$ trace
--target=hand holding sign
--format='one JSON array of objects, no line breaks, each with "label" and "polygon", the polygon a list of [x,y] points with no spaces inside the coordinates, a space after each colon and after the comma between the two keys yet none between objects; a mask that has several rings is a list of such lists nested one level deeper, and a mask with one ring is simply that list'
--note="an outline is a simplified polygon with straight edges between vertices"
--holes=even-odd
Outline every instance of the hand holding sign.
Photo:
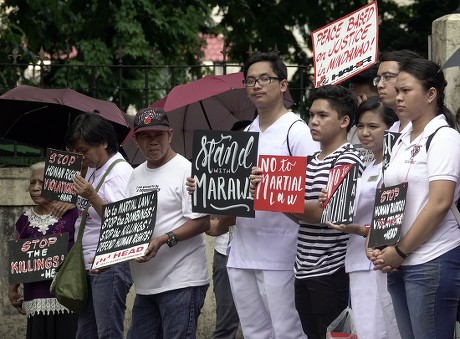
[{"label": "hand holding sign", "polygon": [[261,155],[259,158],[259,164],[262,175],[251,174],[251,184],[257,185],[254,197],[254,209],[259,210],[293,213],[302,213],[304,209],[305,175],[307,158],[295,156],[275,156]]},{"label": "hand holding sign", "polygon": [[41,195],[46,198],[54,200],[58,200],[69,203],[75,204],[77,200],[77,194],[74,189],[73,181],[75,177],[80,175],[82,164],[82,156],[75,153],[64,151],[56,150],[48,148],[44,173],[44,180]]}]

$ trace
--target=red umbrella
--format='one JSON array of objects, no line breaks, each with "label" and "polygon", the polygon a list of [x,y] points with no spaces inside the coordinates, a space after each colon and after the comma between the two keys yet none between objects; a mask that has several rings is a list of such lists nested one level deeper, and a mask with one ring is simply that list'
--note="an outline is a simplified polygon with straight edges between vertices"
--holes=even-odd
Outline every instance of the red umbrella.
[{"label": "red umbrella", "polygon": [[[243,72],[225,75],[209,75],[195,81],[174,87],[165,98],[151,104],[150,107],[163,107],[167,113],[171,126],[174,130],[172,145],[173,149],[187,158],[192,158],[192,137],[194,129],[211,130],[229,130],[237,120],[253,120],[257,114],[255,106],[250,100],[242,83],[243,79]],[[290,108],[293,104],[293,100],[288,91],[285,92],[285,105]]]},{"label": "red umbrella", "polygon": [[32,86],[21,85],[7,92],[0,96],[0,111],[2,123],[0,127],[0,137],[9,139],[40,147],[63,148],[65,134],[68,127],[77,115],[87,112],[97,112],[110,121],[114,127],[120,143],[125,139],[130,130],[124,114],[114,103],[90,97],[68,88],[62,89],[45,89]]}]

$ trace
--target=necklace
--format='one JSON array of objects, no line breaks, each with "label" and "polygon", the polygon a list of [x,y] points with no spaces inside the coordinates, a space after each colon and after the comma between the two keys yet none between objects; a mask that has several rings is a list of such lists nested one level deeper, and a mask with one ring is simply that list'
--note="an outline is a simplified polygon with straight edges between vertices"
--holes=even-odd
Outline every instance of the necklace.
[{"label": "necklace", "polygon": [[41,233],[46,234],[46,233],[51,225],[55,224],[58,220],[59,219],[55,217],[50,214],[46,214],[42,215],[38,214],[31,208],[24,213],[28,218],[29,224],[31,227],[38,228]]}]

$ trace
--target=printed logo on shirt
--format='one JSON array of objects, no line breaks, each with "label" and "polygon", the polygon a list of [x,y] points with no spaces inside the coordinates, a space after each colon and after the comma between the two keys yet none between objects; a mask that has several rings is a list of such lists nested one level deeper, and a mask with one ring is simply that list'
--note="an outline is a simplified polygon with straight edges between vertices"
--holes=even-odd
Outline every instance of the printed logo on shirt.
[{"label": "printed logo on shirt", "polygon": [[136,193],[140,193],[138,194],[144,193],[156,191],[159,192],[161,189],[159,185],[148,185],[146,186],[137,186],[136,189]]},{"label": "printed logo on shirt", "polygon": [[421,146],[419,145],[415,145],[411,152],[411,157],[413,158],[419,153]]},{"label": "printed logo on shirt", "polygon": [[380,175],[372,175],[374,176],[369,176],[368,180],[366,181],[370,182],[374,182],[378,180],[379,176]]}]

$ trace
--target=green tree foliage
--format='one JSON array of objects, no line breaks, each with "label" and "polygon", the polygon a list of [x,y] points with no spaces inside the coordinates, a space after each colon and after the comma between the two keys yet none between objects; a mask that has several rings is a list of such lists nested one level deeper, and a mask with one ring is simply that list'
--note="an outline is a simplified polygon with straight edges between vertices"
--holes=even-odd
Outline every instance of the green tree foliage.
[{"label": "green tree foliage", "polygon": [[[202,44],[197,33],[208,31],[211,9],[204,0],[181,1],[179,6],[176,1],[162,0],[117,0],[105,1],[91,0],[87,1],[75,0],[30,0],[26,2],[19,0],[5,0],[0,9],[3,27],[0,32],[0,62],[11,62],[12,49],[17,49],[21,58],[17,62],[30,63],[36,62],[38,52],[41,48],[50,55],[54,64],[69,63],[73,68],[55,67],[47,71],[44,81],[44,86],[69,86],[73,88],[101,98],[112,98],[119,103],[128,103],[151,102],[159,97],[151,97],[152,91],[146,91],[148,98],[142,97],[142,91],[123,91],[123,97],[117,95],[119,88],[146,89],[144,85],[163,88],[185,81],[186,71],[166,72],[160,68],[153,68],[149,73],[139,69],[116,67],[78,67],[82,65],[171,65],[198,65],[196,54]],[[71,49],[73,45],[78,51],[78,56],[69,60],[64,57]],[[122,83],[116,80],[119,72],[123,72]]]},{"label": "green tree foliage", "polygon": [[[203,42],[197,33],[222,33],[230,50],[227,61],[241,64],[252,50],[278,50],[288,63],[302,66],[301,71],[294,76],[291,88],[306,88],[312,61],[304,47],[300,45],[293,32],[295,27],[311,49],[310,32],[315,30],[367,4],[368,0],[307,0],[303,1],[283,0],[112,0],[105,1],[91,0],[5,0],[0,7],[0,62],[5,63],[11,62],[13,48],[18,51],[21,57],[18,62],[35,62],[40,49],[50,54],[54,64],[71,64],[72,68],[53,68],[47,71],[43,86],[70,86],[76,89],[101,98],[113,98],[124,110],[127,103],[153,102],[166,92],[151,91],[152,88],[168,88],[185,81],[194,70],[182,70],[172,67],[166,70],[161,66],[168,65],[198,65],[199,52]],[[458,5],[458,0],[416,0],[409,6],[398,6],[394,0],[379,0],[379,49],[383,51],[406,48],[414,50],[422,55],[427,56],[427,36],[431,31],[431,24],[434,19],[453,12]],[[20,70],[9,69],[0,73],[0,87],[14,86],[5,79],[11,79],[14,72],[21,74]],[[219,5],[222,21],[216,25],[211,19],[211,9]],[[159,65],[145,72],[141,69],[114,67],[120,65]],[[69,60],[63,57],[73,45],[78,49],[78,57]],[[83,65],[116,65],[113,67],[78,67]],[[293,94],[296,100],[301,95],[294,90]],[[123,81],[116,80],[121,73]],[[199,69],[197,76],[205,72]]]}]

